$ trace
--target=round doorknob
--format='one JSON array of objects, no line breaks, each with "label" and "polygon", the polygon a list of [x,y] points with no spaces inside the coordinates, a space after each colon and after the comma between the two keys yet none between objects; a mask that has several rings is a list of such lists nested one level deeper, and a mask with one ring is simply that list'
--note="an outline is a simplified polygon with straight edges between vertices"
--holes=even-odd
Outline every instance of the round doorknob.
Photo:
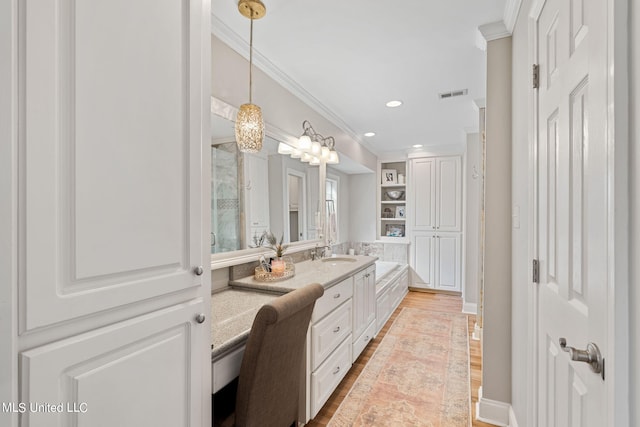
[{"label": "round doorknob", "polygon": [[202,266],[198,266],[194,268],[194,273],[199,276],[203,274],[204,270]]},{"label": "round doorknob", "polygon": [[196,322],[200,324],[201,324],[205,321],[206,317],[202,312],[195,317]]}]

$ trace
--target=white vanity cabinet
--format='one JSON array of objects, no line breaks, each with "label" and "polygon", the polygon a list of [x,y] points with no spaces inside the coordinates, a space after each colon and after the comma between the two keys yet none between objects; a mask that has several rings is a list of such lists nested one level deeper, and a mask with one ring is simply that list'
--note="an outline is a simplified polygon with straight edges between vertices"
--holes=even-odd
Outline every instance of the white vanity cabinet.
[{"label": "white vanity cabinet", "polygon": [[310,400],[311,418],[315,417],[333,391],[351,367],[352,305],[353,286],[354,278],[349,277],[336,285],[327,289],[322,297],[316,301],[310,327],[310,335],[311,348],[309,373],[311,393]]},{"label": "white vanity cabinet", "polygon": [[375,280],[375,266],[371,266],[354,275],[353,306],[353,345],[352,360],[354,362],[371,339],[375,336],[376,295]]}]

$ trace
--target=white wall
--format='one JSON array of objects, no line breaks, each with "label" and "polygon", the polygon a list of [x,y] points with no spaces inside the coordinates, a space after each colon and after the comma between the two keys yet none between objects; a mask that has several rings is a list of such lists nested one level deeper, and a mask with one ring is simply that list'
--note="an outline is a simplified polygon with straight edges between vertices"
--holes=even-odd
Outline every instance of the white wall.
[{"label": "white wall", "polygon": [[357,242],[371,242],[376,240],[376,217],[377,211],[376,204],[377,176],[374,172],[369,174],[359,174],[350,176],[349,189],[350,198],[349,203],[349,215],[350,227],[347,240]]},{"label": "white wall", "polygon": [[630,358],[631,364],[630,389],[631,425],[640,426],[640,365],[639,361],[640,349],[640,262],[640,200],[640,173],[638,169],[640,165],[640,37],[640,3],[629,0],[630,12],[630,81],[630,151],[629,161],[630,179],[630,294]]},{"label": "white wall", "polygon": [[482,384],[483,398],[506,403],[511,402],[511,263],[511,185],[511,70],[512,72],[511,36],[487,42],[486,143],[485,208],[485,250],[483,328],[483,361]]},{"label": "white wall", "polygon": [[512,143],[512,214],[519,213],[519,217],[512,217],[512,270],[511,305],[512,315],[511,320],[512,384],[511,403],[520,427],[527,427],[527,412],[532,409],[531,386],[527,383],[529,367],[527,363],[529,343],[536,338],[529,336],[528,326],[529,292],[534,292],[529,280],[529,255],[528,251],[529,225],[529,187],[528,183],[529,167],[529,124],[532,113],[530,109],[532,89],[530,84],[531,74],[528,39],[529,23],[528,13],[531,1],[524,0],[512,37],[513,66],[512,73],[512,96],[513,102],[512,125],[513,132]]},{"label": "white wall", "polygon": [[467,135],[467,143],[465,165],[465,181],[464,192],[466,200],[466,213],[464,235],[466,241],[465,252],[465,260],[464,271],[465,277],[463,294],[465,306],[471,304],[477,304],[480,268],[479,270],[480,229],[481,201],[480,197],[482,188],[482,182],[481,175],[482,171],[481,156],[481,150],[479,134],[475,133]]}]

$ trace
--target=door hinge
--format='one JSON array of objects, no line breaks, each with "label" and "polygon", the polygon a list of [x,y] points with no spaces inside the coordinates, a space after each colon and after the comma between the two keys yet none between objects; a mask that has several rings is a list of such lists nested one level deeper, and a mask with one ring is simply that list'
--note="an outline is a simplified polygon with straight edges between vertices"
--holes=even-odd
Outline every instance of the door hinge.
[{"label": "door hinge", "polygon": [[539,88],[539,65],[537,64],[533,64],[532,69],[532,86],[535,90]]},{"label": "door hinge", "polygon": [[533,259],[532,262],[532,279],[533,283],[539,283],[539,262],[537,259]]}]

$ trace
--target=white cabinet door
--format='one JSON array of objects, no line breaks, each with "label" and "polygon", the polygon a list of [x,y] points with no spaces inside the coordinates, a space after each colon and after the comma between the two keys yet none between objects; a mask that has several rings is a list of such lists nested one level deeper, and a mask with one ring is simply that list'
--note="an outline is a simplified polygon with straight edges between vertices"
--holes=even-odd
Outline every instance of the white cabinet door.
[{"label": "white cabinet door", "polygon": [[417,275],[416,279],[413,285],[416,287],[429,288],[435,287],[435,258],[435,235],[431,233],[420,233],[413,236],[413,267]]},{"label": "white cabinet door", "polygon": [[201,426],[201,385],[202,379],[193,367],[210,360],[203,337],[198,331],[204,328],[195,322],[193,313],[204,311],[204,300],[200,299],[112,325],[21,353],[21,364],[23,373],[21,402],[63,404],[63,412],[27,411],[23,415],[23,426],[116,426],[127,427],[150,426]]},{"label": "white cabinet door", "polygon": [[453,157],[444,157],[436,158],[436,229],[439,231],[461,231],[462,203],[461,159],[458,155]]},{"label": "white cabinet door", "polygon": [[366,288],[368,283],[365,270],[354,275],[354,289],[352,302],[353,306],[353,335],[354,341],[363,332],[366,326]]},{"label": "white cabinet door", "polygon": [[209,55],[210,50],[209,1],[131,0],[61,2],[35,0],[22,3],[16,25],[22,40],[18,49],[16,130],[20,127],[16,193],[19,200],[17,242],[19,332],[13,347],[33,349],[22,353],[19,389],[26,402],[87,402],[89,412],[56,423],[57,413],[30,414],[30,426],[73,425],[152,425],[199,426],[209,424],[210,359],[209,326],[192,321],[198,313],[209,313],[210,281],[208,270],[208,210],[202,184],[208,179],[209,121]]},{"label": "white cabinet door", "polygon": [[412,285],[419,288],[429,288],[453,291],[461,291],[461,239],[459,233],[419,233],[414,235],[413,242],[413,260],[414,269],[417,274],[416,279]]},{"label": "white cabinet door", "polygon": [[436,171],[435,160],[432,158],[426,158],[412,160],[411,167],[411,179],[410,183],[411,189],[411,196],[410,200],[413,206],[413,210],[412,214],[414,230],[431,231],[436,229],[436,183],[435,185]]},{"label": "white cabinet door", "polygon": [[203,94],[200,87],[202,2],[165,1],[85,1],[60,4],[46,0],[35,0],[24,7],[26,37],[21,115],[26,128],[20,142],[22,150],[20,168],[24,177],[19,186],[23,205],[20,210],[22,251],[21,260],[23,295],[20,302],[22,332],[202,285],[202,278],[193,274],[193,268],[203,263],[201,243],[203,238],[201,219],[202,183],[201,154]]},{"label": "white cabinet door", "polygon": [[461,291],[461,247],[459,234],[452,234],[440,234],[436,236],[435,253],[435,262],[436,266],[435,271],[436,274],[435,287],[437,289],[453,291]]}]

